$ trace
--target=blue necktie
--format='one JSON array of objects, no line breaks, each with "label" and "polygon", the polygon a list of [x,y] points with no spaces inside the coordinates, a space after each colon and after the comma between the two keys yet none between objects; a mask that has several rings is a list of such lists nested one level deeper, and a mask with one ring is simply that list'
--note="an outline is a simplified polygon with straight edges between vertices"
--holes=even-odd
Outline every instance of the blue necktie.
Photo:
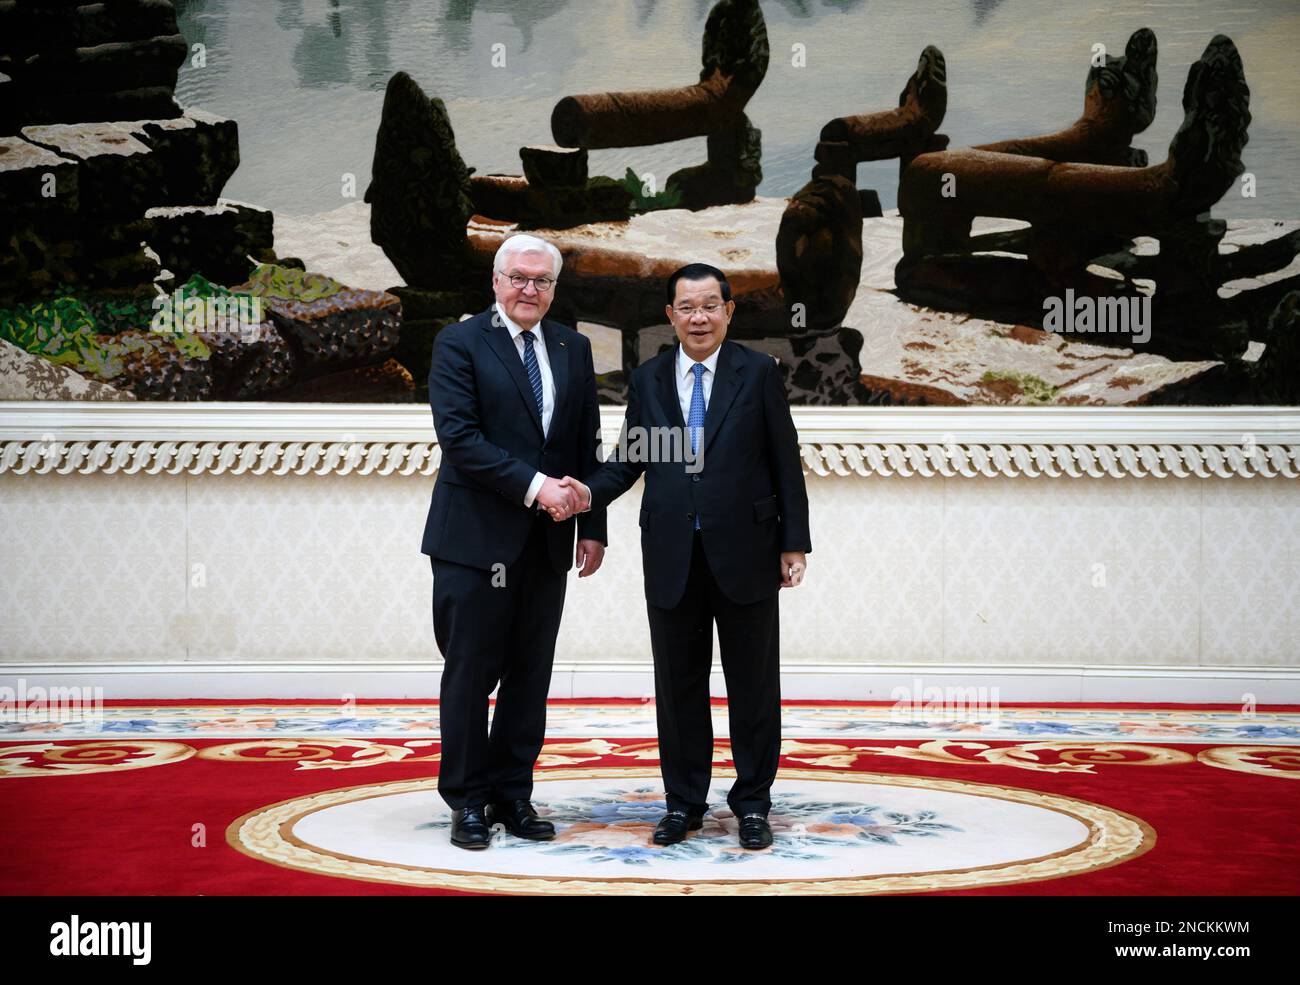
[{"label": "blue necktie", "polygon": [[[703,378],[706,367],[701,363],[697,362],[691,367],[695,377],[692,393],[687,422],[690,434],[692,454],[696,455],[701,431],[704,424],[706,412],[703,385]],[[694,529],[699,530],[701,526],[699,516],[697,511],[694,523]]]},{"label": "blue necktie", "polygon": [[534,349],[536,339],[532,330],[522,332],[522,337],[524,341],[524,362],[528,378],[535,397],[540,418],[544,421],[544,407],[542,379],[538,362]]}]

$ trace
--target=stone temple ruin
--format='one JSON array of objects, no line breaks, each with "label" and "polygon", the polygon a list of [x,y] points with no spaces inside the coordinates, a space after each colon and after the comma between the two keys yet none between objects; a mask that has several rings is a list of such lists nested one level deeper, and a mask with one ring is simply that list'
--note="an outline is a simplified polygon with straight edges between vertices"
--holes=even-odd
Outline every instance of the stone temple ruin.
[{"label": "stone temple ruin", "polygon": [[[787,199],[759,197],[762,137],[745,112],[768,72],[768,38],[759,0],[719,0],[708,13],[697,80],[672,89],[567,95],[555,102],[550,121],[553,145],[520,147],[520,174],[477,174],[460,156],[446,106],[401,71],[387,83],[368,190],[370,235],[406,282],[387,291],[360,291],[274,256],[270,213],[218,197],[240,161],[236,123],[174,102],[177,73],[188,53],[168,0],[126,0],[78,6],[58,0],[0,1],[0,364],[23,360],[92,383],[91,396],[120,399],[421,400],[434,338],[442,326],[489,305],[491,260],[502,238],[519,229],[539,229],[566,258],[551,318],[614,333],[620,367],[599,377],[602,400],[620,402],[629,370],[672,341],[661,285],[681,263],[703,259],[727,270],[737,306],[731,334],[779,358],[792,403],[1300,403],[1296,332],[1300,223],[1224,222],[1209,214],[1240,177],[1251,112],[1243,65],[1232,41],[1217,35],[1187,72],[1181,126],[1157,165],[1131,144],[1156,118],[1157,42],[1146,28],[1086,72],[1080,118],[1052,132],[956,149],[941,130],[948,107],[948,65],[938,48],[926,46],[893,107],[832,119],[820,129],[807,183]],[[589,174],[589,152],[703,137],[707,159],[674,172],[657,189],[630,168],[624,177]],[[898,159],[898,216],[881,214],[879,194],[856,185],[858,164]],[[1046,314],[1054,303],[1070,314],[1075,331],[1106,316],[1124,331],[1058,333]],[[175,315],[161,330],[154,319],[160,297]]]},{"label": "stone temple ruin", "polygon": [[788,306],[802,305],[812,327],[825,330],[841,325],[857,291],[863,257],[862,219],[881,214],[877,192],[855,188],[857,164],[867,161],[900,159],[900,171],[919,153],[945,148],[949,138],[937,133],[947,109],[946,63],[940,50],[929,45],[921,54],[917,69],[900,93],[898,109],[833,119],[824,126],[814,153],[815,162],[810,181],[791,197],[776,237],[777,258],[783,298]]},{"label": "stone temple ruin", "polygon": [[[627,220],[645,207],[699,209],[750,202],[761,179],[761,137],[743,111],[766,74],[768,51],[765,23],[757,0],[721,0],[710,12],[704,33],[701,71],[697,83],[667,90],[586,94],[563,97],[554,107],[550,124],[555,145],[521,147],[522,175],[474,175],[459,155],[445,104],[424,94],[407,73],[397,72],[388,83],[366,199],[371,205],[371,237],[385,252],[408,285],[390,289],[401,297],[410,331],[403,334],[413,360],[428,359],[436,329],[467,310],[479,310],[492,302],[488,285],[492,258],[503,229],[546,229],[564,254],[567,270],[582,269],[581,277],[566,278],[550,317],[615,325],[623,332],[624,371],[640,363],[637,330],[664,323],[662,285],[679,261],[576,246],[553,232]],[[670,174],[662,190],[649,197],[634,175],[622,180],[588,174],[588,150],[648,145],[705,136],[708,160]],[[776,278],[769,273],[736,280],[738,307],[776,310]],[[622,399],[621,373],[602,381],[607,399]]]},{"label": "stone temple ruin", "polygon": [[743,110],[765,77],[769,56],[765,24],[757,0],[725,0],[712,8],[705,26],[701,72],[697,84],[664,91],[604,93],[564,97],[554,108],[550,125],[558,145],[581,149],[643,146],[702,136],[706,137],[707,162],[675,172],[665,182],[682,208],[695,210],[714,205],[750,202],[761,179],[761,133],[753,127]]},{"label": "stone temple ruin", "polygon": [[[1246,142],[1249,94],[1234,45],[1225,36],[1216,37],[1190,71],[1184,94],[1185,118],[1163,163],[1152,166],[1123,143],[1154,118],[1155,39],[1139,31],[1119,64],[1091,71],[1084,117],[1068,131],[1047,137],[920,155],[905,168],[900,183],[900,211],[904,217],[904,256],[897,273],[901,292],[935,303],[962,293],[966,305],[1032,305],[1042,312],[1042,298],[1072,290],[1095,297],[1139,295],[1129,278],[1112,279],[1091,270],[1092,260],[1123,251],[1134,236],[1153,236],[1161,241],[1163,255],[1182,254],[1186,260],[1216,247],[1207,213],[1243,170],[1239,155]],[[1206,283],[1195,299],[1186,296],[1187,278],[1206,266],[1207,256],[1187,265],[1180,285],[1157,284],[1156,325],[1150,342],[1175,354],[1239,355],[1246,348],[1246,333],[1220,319],[1201,318],[1202,325],[1217,321],[1205,336],[1190,339],[1179,327],[1189,321],[1187,303],[1216,306],[1215,285]],[[988,243],[971,242],[969,225],[976,215],[992,215],[1030,222],[1017,236],[999,236],[994,245],[1003,252],[1023,251],[1027,262],[988,254]],[[939,187],[946,174],[958,192],[944,196]],[[1108,87],[1103,84],[1113,69],[1122,79]],[[1130,345],[1129,335],[1112,339]]]},{"label": "stone temple ruin", "polygon": [[[236,122],[175,103],[177,74],[189,51],[168,0],[127,0],[79,6],[53,0],[0,3],[0,345],[7,365],[21,368],[4,383],[6,397],[75,393],[101,399],[410,399],[412,377],[385,354],[396,347],[401,309],[395,296],[349,290],[337,282],[274,262],[272,213],[218,198],[240,161]],[[23,393],[23,378],[42,380],[41,393]]]},{"label": "stone temple ruin", "polygon": [[[402,340],[427,362],[436,330],[463,312],[488,306],[490,263],[503,235],[516,229],[543,229],[565,256],[566,275],[549,315],[575,325],[586,321],[616,327],[622,335],[622,369],[599,378],[603,400],[622,401],[627,373],[645,359],[644,342],[667,331],[662,284],[685,260],[674,253],[649,255],[631,248],[611,247],[600,232],[664,208],[699,211],[752,203],[761,177],[761,136],[743,111],[766,74],[769,55],[765,22],[757,0],[721,0],[711,9],[704,32],[699,82],[675,89],[566,96],[557,103],[550,119],[555,146],[520,148],[523,175],[475,175],[460,158],[444,103],[426,96],[405,72],[396,73],[388,84],[366,201],[371,204],[371,234],[408,284],[389,289],[401,297],[410,331]],[[731,333],[762,347],[769,335],[797,392],[820,390],[823,401],[855,402],[864,396],[837,334],[791,327],[774,265],[749,267],[740,262],[748,250],[723,245],[716,263],[728,269],[737,311]],[[634,175],[623,181],[588,174],[588,150],[642,146],[705,136],[707,161],[674,172],[649,202]],[[826,358],[842,363],[845,374],[828,390]],[[714,230],[705,233],[708,239],[735,235]],[[833,356],[824,353],[828,337]]]},{"label": "stone temple ruin", "polygon": [[[1143,345],[1170,358],[1221,360],[1222,366],[1182,394],[1185,400],[1296,400],[1295,363],[1284,369],[1287,333],[1296,304],[1280,302],[1300,281],[1287,276],[1245,291],[1223,290],[1225,283],[1285,270],[1298,254],[1300,231],[1220,251],[1227,224],[1208,215],[1243,170],[1239,155],[1247,139],[1249,93],[1238,52],[1228,38],[1217,35],[1189,71],[1183,99],[1184,119],[1164,162],[1153,167],[1130,141],[1152,123],[1156,110],[1156,37],[1148,28],[1133,33],[1122,57],[1109,56],[1087,73],[1083,113],[1075,123],[1054,133],[952,150],[939,130],[946,108],[946,66],[941,52],[928,46],[899,100],[899,109],[830,121],[822,132],[811,182],[792,197],[778,233],[777,250],[784,301],[807,307],[811,325],[839,325],[857,292],[862,250],[860,215],[870,215],[869,195],[852,187],[857,162],[898,157],[900,164],[899,209],[903,219],[903,255],[894,269],[897,296],[913,304],[1029,326],[1042,325],[1051,298],[1089,298],[1098,310],[1128,313],[1128,302],[1150,297],[1153,316],[1147,339],[1132,330],[1087,334],[1086,343],[1119,346]],[[972,235],[972,224],[979,216],[1021,220],[1025,228]],[[1251,338],[1265,342],[1265,356],[1255,364],[1242,360]]]},{"label": "stone temple ruin", "polygon": [[[1230,39],[1216,36],[1188,72],[1183,121],[1164,162],[1152,166],[1132,142],[1156,117],[1157,41],[1150,29],[1133,33],[1121,57],[1107,55],[1086,73],[1082,114],[1073,124],[1046,134],[955,149],[940,131],[948,105],[947,66],[938,48],[925,47],[894,108],[838,118],[822,127],[808,183],[786,201],[776,227],[773,261],[760,261],[729,227],[727,207],[757,223],[771,220],[753,195],[761,177],[760,136],[743,111],[767,72],[768,46],[761,8],[750,0],[722,0],[709,12],[699,82],[679,89],[566,96],[555,105],[551,121],[555,147],[521,147],[522,175],[475,175],[460,158],[445,107],[401,72],[389,82],[369,193],[372,233],[409,284],[396,289],[414,326],[407,363],[426,359],[435,332],[445,322],[490,303],[487,274],[496,244],[514,229],[543,229],[565,256],[565,274],[551,316],[616,327],[622,336],[622,371],[601,377],[603,397],[620,400],[624,376],[648,355],[646,344],[668,344],[660,286],[669,271],[699,254],[660,255],[634,246],[633,226],[651,243],[671,239],[665,208],[708,210],[714,229],[677,237],[686,249],[709,251],[712,238],[734,239],[734,248],[717,247],[717,264],[730,272],[737,306],[732,334],[781,358],[792,401],[815,403],[933,402],[944,394],[903,380],[882,389],[858,356],[879,329],[861,312],[845,323],[861,294],[865,222],[882,214],[877,193],[855,187],[858,163],[898,159],[902,247],[888,290],[918,310],[959,312],[1012,326],[1000,334],[1030,345],[1045,337],[1049,299],[1087,298],[1106,311],[1119,311],[1118,301],[1150,304],[1150,330],[1069,337],[1088,346],[1140,346],[1190,367],[1161,399],[1252,402],[1252,391],[1291,392],[1294,371],[1281,367],[1295,303],[1282,304],[1296,280],[1276,275],[1296,256],[1300,230],[1249,244],[1224,241],[1227,224],[1208,215],[1243,170],[1240,157],[1250,119],[1249,96],[1240,59]],[[643,145],[706,135],[709,160],[669,176],[659,201],[638,201],[634,182],[588,176],[588,150]],[[1247,359],[1249,341],[1264,342],[1264,358]],[[1000,223],[994,231],[973,231],[991,219]]]},{"label": "stone temple ruin", "polygon": [[[1124,55],[1089,70],[1081,119],[1057,133],[960,149],[934,149],[902,162],[898,208],[904,219],[903,255],[894,272],[900,297],[936,309],[970,312],[1019,324],[1041,325],[1053,299],[1082,298],[1096,303],[1079,309],[1118,315],[1110,326],[1095,325],[1084,341],[1099,345],[1144,346],[1173,359],[1218,359],[1224,365],[1184,397],[1257,400],[1247,392],[1279,369],[1278,304],[1300,281],[1292,276],[1246,291],[1222,290],[1227,282],[1283,270],[1295,258],[1300,237],[1293,232],[1266,242],[1219,250],[1228,226],[1208,214],[1244,171],[1240,157],[1250,121],[1249,94],[1240,57],[1230,38],[1216,35],[1189,69],[1182,99],[1184,118],[1162,163],[1149,166],[1145,152],[1130,146],[1132,138],[1150,125],[1156,113],[1156,37],[1146,28],[1131,35]],[[972,236],[972,221],[981,215],[1019,220],[1027,227]],[[1151,310],[1148,338],[1139,337],[1126,315],[1146,302]],[[1251,338],[1265,342],[1267,358],[1254,365],[1243,361]]]}]

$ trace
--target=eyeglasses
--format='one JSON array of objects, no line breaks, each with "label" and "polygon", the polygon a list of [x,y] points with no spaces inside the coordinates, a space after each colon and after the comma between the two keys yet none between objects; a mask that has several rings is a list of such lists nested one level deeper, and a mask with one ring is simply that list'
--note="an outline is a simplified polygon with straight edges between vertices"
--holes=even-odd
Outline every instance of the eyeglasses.
[{"label": "eyeglasses", "polygon": [[512,287],[523,290],[531,280],[538,293],[546,293],[550,291],[556,282],[554,278],[543,276],[529,278],[519,274],[512,274],[507,277]]},{"label": "eyeglasses", "polygon": [[698,307],[684,306],[675,306],[673,310],[681,317],[692,317],[696,311],[701,311],[706,315],[711,317],[715,315],[724,308],[724,304],[710,303]]}]

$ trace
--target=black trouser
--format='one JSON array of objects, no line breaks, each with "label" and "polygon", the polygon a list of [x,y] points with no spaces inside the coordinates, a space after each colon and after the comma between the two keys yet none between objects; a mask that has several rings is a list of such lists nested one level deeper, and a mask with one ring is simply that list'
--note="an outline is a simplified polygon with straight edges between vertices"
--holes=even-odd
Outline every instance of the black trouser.
[{"label": "black trouser", "polygon": [[[544,526],[553,521],[541,510],[519,559],[497,573],[432,558],[434,636],[444,659],[440,696],[441,762],[437,790],[452,809],[491,802],[532,798],[532,771],[544,739],[548,690],[567,581],[565,573],[556,572],[547,555]],[[488,723],[488,697],[500,683],[490,729]]]},{"label": "black trouser", "polygon": [[716,619],[727,693],[732,755],[738,776],[727,797],[728,805],[737,816],[754,812],[766,815],[770,807],[770,789],[776,775],[781,742],[778,593],[752,604],[737,605],[720,591],[709,566],[697,531],[684,596],[675,608],[665,609],[647,604],[655,672],[659,750],[669,809],[701,814],[707,809],[712,767],[713,742],[709,688],[714,623]]}]

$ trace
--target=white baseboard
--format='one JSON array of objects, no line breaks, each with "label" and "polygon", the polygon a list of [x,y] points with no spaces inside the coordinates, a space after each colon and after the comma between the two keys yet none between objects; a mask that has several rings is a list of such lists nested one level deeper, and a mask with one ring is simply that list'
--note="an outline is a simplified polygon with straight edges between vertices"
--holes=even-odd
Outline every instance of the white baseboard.
[{"label": "white baseboard", "polygon": [[[907,689],[909,698],[919,688],[984,688],[1002,702],[1211,703],[1300,704],[1300,667],[1199,667],[1090,665],[794,664],[782,668],[782,697],[787,700],[898,700],[897,688]],[[101,662],[0,664],[0,689],[68,687],[102,688],[104,701],[131,699],[315,699],[333,702],[348,694],[361,699],[436,699],[442,674],[440,664],[416,662],[369,663],[320,661],[281,663],[107,663]],[[552,679],[551,698],[650,698],[655,688],[649,660],[638,662],[556,664]],[[720,667],[715,664],[710,688],[715,696],[726,695]]]}]

